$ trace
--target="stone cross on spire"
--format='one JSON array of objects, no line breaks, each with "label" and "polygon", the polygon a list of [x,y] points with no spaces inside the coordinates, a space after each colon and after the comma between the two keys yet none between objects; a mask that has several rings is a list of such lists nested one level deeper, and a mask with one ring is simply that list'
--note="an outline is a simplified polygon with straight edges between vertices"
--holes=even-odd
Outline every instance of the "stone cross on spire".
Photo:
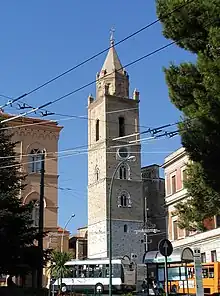
[{"label": "stone cross on spire", "polygon": [[115,29],[112,27],[110,31],[110,45],[113,46],[114,46],[114,35]]}]

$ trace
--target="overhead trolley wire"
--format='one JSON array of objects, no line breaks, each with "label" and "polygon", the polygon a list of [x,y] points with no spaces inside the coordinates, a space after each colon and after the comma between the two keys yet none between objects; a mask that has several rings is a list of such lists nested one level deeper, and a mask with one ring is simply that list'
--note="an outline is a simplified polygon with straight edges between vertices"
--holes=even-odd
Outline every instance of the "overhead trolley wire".
[{"label": "overhead trolley wire", "polygon": [[[109,47],[95,54],[81,62],[67,70],[47,81],[41,84],[28,92],[23,94],[16,98],[9,101],[1,106],[0,105],[0,109],[2,109],[8,106],[37,91],[55,81],[67,74],[78,68],[106,52],[112,47],[110,45]],[[143,27],[127,36],[114,44],[114,46],[116,46],[124,42],[138,34],[154,25],[160,21],[160,20],[168,18],[171,15],[177,11],[195,1],[196,0],[190,0],[177,7],[171,11]],[[44,105],[47,106],[49,105]]]}]

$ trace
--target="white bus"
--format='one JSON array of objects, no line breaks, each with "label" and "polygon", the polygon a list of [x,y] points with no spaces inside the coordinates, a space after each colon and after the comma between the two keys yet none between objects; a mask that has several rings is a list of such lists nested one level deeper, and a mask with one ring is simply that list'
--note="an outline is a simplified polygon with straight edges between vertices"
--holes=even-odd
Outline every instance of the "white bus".
[{"label": "white bus", "polygon": [[[109,259],[90,259],[86,260],[72,260],[64,264],[68,267],[68,273],[62,279],[57,279],[54,283],[52,289],[55,291],[57,291],[60,284],[62,281],[62,290],[69,292],[78,292],[88,290],[90,290],[96,293],[102,293],[108,291],[109,285]],[[136,273],[135,266],[129,260],[117,259],[112,259],[112,288],[114,292],[121,291],[131,291],[135,290]]]}]

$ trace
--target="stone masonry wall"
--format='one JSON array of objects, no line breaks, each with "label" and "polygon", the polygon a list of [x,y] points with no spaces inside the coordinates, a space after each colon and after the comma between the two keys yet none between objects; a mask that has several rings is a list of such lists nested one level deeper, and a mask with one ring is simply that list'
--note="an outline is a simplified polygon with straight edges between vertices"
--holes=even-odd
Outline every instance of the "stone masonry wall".
[{"label": "stone masonry wall", "polygon": [[95,224],[92,224],[88,226],[88,257],[91,258],[102,258],[107,257],[107,224],[106,219]]},{"label": "stone masonry wall", "polygon": [[[113,240],[112,238],[113,244],[113,257],[122,257],[126,255],[130,257],[132,253],[137,254],[136,262],[138,263],[142,263],[142,261],[144,253],[144,246],[142,242],[141,241],[143,238],[143,233],[136,233],[135,230],[139,230],[143,228],[143,223],[132,221],[131,221],[116,220],[112,221],[112,226]],[[124,232],[124,225],[127,225],[127,232]]]}]

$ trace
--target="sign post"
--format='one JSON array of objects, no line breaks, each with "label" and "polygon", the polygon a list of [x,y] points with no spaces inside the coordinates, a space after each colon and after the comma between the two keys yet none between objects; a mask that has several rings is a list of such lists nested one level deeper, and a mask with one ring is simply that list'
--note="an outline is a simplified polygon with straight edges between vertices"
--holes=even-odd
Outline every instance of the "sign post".
[{"label": "sign post", "polygon": [[195,273],[196,291],[196,295],[199,296],[204,296],[203,281],[202,270],[201,257],[201,253],[199,248],[194,248],[194,261]]},{"label": "sign post", "polygon": [[171,242],[167,239],[164,239],[159,242],[158,247],[160,254],[165,257],[165,286],[166,296],[168,296],[168,274],[167,261],[167,257],[169,257],[173,252],[173,247]]},{"label": "sign post", "polygon": [[[144,235],[144,241],[143,239],[144,246],[144,250],[146,255],[148,248],[149,247],[147,247],[150,242],[148,240],[148,234],[153,233],[155,234],[161,231],[157,229],[156,230],[156,225],[149,222],[145,221],[145,225],[144,225],[143,229],[134,230],[136,234],[141,233],[145,234]],[[147,295],[149,295],[149,282],[147,282]],[[149,276],[148,269],[148,265],[147,263],[146,270],[147,268],[146,273],[148,279]],[[139,288],[139,283],[141,287],[142,281],[140,283],[139,281],[137,285]],[[147,215],[146,216],[147,218]]]}]

